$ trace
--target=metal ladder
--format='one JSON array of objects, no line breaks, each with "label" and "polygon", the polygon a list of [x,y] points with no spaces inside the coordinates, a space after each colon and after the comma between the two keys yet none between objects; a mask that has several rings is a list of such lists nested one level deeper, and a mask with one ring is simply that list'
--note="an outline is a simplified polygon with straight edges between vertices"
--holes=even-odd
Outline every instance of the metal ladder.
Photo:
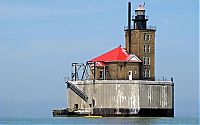
[{"label": "metal ladder", "polygon": [[85,93],[72,83],[68,81],[66,81],[67,87],[68,88],[69,88],[73,91],[86,102],[88,101],[88,97]]}]

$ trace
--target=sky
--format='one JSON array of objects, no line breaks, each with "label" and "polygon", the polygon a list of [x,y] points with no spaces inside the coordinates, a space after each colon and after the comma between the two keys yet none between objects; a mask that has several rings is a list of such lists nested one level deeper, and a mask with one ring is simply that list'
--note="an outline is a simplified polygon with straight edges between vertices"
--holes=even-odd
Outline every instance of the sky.
[{"label": "sky", "polygon": [[[67,99],[66,94],[67,90],[64,81],[65,76],[70,77],[72,62],[85,62],[120,45],[125,46],[124,37],[124,32],[123,28],[127,25],[127,4],[129,0],[44,0],[36,0],[32,1],[22,0],[1,0],[0,3],[0,116],[51,116],[52,109],[65,108],[67,103]],[[157,27],[156,36],[156,77],[173,77],[175,84],[175,116],[199,116],[199,34],[199,1],[195,0],[169,0],[165,1],[157,0],[145,0],[146,15],[149,16],[148,25],[152,25]],[[145,2],[141,0],[131,0],[132,4],[132,15],[137,5]]]}]

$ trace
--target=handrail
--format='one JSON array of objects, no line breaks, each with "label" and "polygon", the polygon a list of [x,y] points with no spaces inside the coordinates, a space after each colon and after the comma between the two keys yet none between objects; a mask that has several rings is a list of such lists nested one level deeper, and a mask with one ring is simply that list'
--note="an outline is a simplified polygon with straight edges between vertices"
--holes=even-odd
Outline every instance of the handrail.
[{"label": "handrail", "polygon": [[65,83],[67,84],[67,88],[69,88],[73,91],[86,102],[88,101],[88,97],[85,93],[72,83],[68,81]]}]

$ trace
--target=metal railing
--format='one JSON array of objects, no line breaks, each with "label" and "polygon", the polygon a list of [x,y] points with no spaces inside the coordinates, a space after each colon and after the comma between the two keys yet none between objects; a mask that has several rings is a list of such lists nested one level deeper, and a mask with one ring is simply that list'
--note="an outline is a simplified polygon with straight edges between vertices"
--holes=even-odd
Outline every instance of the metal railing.
[{"label": "metal railing", "polygon": [[[133,20],[137,18],[134,18],[138,15],[132,15],[132,18]],[[148,20],[149,18],[149,16],[143,16],[146,17],[144,18]]]},{"label": "metal railing", "polygon": [[86,102],[88,101],[88,97],[85,93],[72,83],[70,82],[66,82],[67,86],[67,88],[69,88],[74,92]]},{"label": "metal railing", "polygon": [[[146,30],[147,29],[148,30],[156,30],[156,26],[152,26],[151,25],[147,26]],[[124,31],[128,30],[128,26],[124,26]],[[132,24],[130,28],[133,29],[134,29],[134,26]]]},{"label": "metal railing", "polygon": [[173,82],[173,80],[174,82],[173,77],[155,77],[155,81],[169,81]]},{"label": "metal railing", "polygon": [[156,30],[156,26],[152,26],[150,25],[146,27],[148,28],[146,29],[152,30]]}]

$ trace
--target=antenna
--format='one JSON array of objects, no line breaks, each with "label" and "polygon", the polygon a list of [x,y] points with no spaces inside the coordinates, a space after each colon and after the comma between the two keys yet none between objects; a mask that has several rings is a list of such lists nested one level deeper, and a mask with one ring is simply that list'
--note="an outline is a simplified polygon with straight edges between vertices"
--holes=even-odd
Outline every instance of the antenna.
[{"label": "antenna", "polygon": [[130,31],[131,25],[131,2],[128,2],[128,28]]},{"label": "antenna", "polygon": [[129,44],[127,45],[129,45],[127,49],[128,53],[130,53],[131,48],[130,50],[131,45],[130,47],[131,39],[131,3],[129,0],[128,5],[128,34],[129,38],[128,36],[129,40],[128,39]]}]

